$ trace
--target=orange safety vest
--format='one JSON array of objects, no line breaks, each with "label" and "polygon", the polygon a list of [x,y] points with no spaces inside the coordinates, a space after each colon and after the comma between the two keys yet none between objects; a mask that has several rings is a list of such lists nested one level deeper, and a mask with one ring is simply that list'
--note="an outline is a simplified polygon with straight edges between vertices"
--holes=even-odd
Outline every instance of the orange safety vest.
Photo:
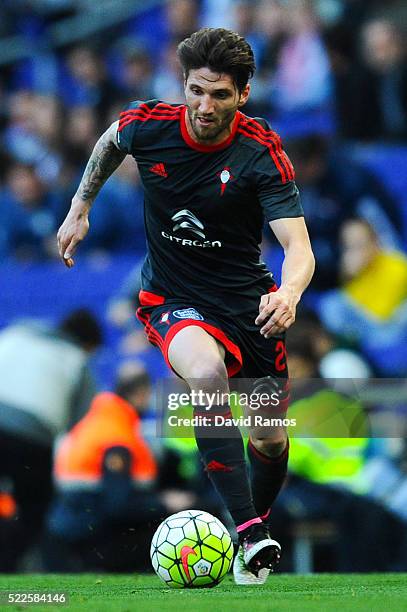
[{"label": "orange safety vest", "polygon": [[87,413],[62,440],[57,449],[54,465],[54,475],[58,485],[77,485],[81,486],[97,485],[101,479],[103,458],[108,449],[115,446],[124,446],[130,451],[132,459],[131,472],[133,480],[140,484],[149,482],[155,478],[157,473],[157,466],[154,458],[140,431],[140,419],[136,411],[130,403],[114,393],[104,392],[95,396]]}]

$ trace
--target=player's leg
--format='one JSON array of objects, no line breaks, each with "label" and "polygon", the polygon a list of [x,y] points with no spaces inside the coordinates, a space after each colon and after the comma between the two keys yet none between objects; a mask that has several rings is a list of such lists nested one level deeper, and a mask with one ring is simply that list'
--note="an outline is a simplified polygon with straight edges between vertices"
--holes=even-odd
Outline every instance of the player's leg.
[{"label": "player's leg", "polygon": [[248,444],[248,456],[250,464],[251,481],[254,504],[259,515],[263,520],[267,520],[271,511],[271,507],[278,495],[284,483],[287,473],[289,446],[288,438],[284,428],[277,428],[271,436],[263,438],[258,438],[253,432],[250,436]]},{"label": "player's leg", "polygon": [[239,373],[239,377],[244,378],[248,395],[258,399],[266,397],[266,401],[258,401],[259,406],[255,405],[256,410],[247,409],[246,414],[256,415],[263,424],[250,428],[250,435],[248,445],[248,457],[250,465],[251,484],[254,503],[259,516],[266,518],[286,478],[289,447],[287,435],[284,426],[275,426],[268,424],[271,419],[284,419],[287,414],[289,395],[288,372],[286,358],[285,340],[283,335],[266,339],[257,331],[242,329],[239,332],[239,341],[244,350],[242,354],[243,367]]},{"label": "player's leg", "polygon": [[[286,428],[282,425],[261,425],[251,428],[248,445],[248,456],[250,464],[251,483],[254,503],[257,511],[263,520],[267,520],[270,513],[271,507],[283,485],[287,474],[289,443]],[[266,423],[271,418],[283,420],[286,416],[288,395],[287,380],[268,376],[256,381],[255,388],[271,400],[268,405],[261,406],[258,415],[262,417]]]},{"label": "player's leg", "polygon": [[[265,424],[251,428],[248,446],[248,455],[250,466],[250,481],[255,508],[267,529],[273,548],[273,556],[268,558],[268,563],[262,564],[262,569],[255,578],[248,570],[244,561],[244,553],[247,546],[251,546],[252,542],[242,539],[239,550],[234,562],[233,571],[236,584],[248,585],[261,584],[265,583],[270,572],[278,563],[281,555],[281,548],[278,542],[270,537],[269,517],[271,505],[277,496],[285,479],[287,468],[288,446],[288,439],[284,427],[269,428]],[[273,412],[264,407],[256,412],[256,416],[264,416],[271,417]],[[245,414],[250,414],[249,408]],[[261,392],[266,395],[264,388]]]},{"label": "player's leg", "polygon": [[[255,412],[248,406],[245,414],[253,417],[284,418],[286,412],[288,391],[284,344],[283,339],[267,340],[256,331],[240,329],[240,345],[244,347],[243,358],[244,367],[240,372],[240,377],[245,379],[246,391],[249,397],[270,398],[269,402],[256,407]],[[270,427],[265,424],[251,428],[248,446],[248,457],[250,465],[250,476],[253,499],[256,510],[269,529],[269,519],[271,505],[279,493],[286,476],[288,452],[288,444],[287,435],[283,427]],[[251,584],[252,578],[245,569],[240,550],[234,564],[234,574],[236,582],[243,584]],[[278,562],[281,552],[280,544],[273,540],[275,547],[274,563],[268,564],[271,568]],[[269,571],[264,568],[258,582],[265,582]],[[278,402],[274,402],[277,396]]]},{"label": "player's leg", "polygon": [[209,399],[201,405],[194,405],[194,416],[201,416],[201,424],[195,427],[196,441],[207,473],[231,514],[238,531],[246,526],[260,522],[253,504],[244,453],[243,441],[238,427],[215,424],[215,414],[227,418],[231,415],[228,401],[215,404],[208,408],[213,393],[218,397],[224,395],[228,398],[229,389],[227,372],[224,361],[225,349],[220,343],[203,329],[195,325],[182,328],[172,339],[168,351],[168,359],[175,372],[187,382],[193,392],[202,393],[202,399]]},{"label": "player's leg", "polygon": [[[244,453],[244,447],[239,428],[235,425],[214,426],[213,421],[215,414],[220,414],[226,417],[231,416],[229,403],[213,405],[209,411],[207,404],[195,406],[194,415],[210,418],[210,425],[198,425],[195,429],[196,441],[206,470],[213,484],[220,495],[234,520],[240,541],[246,544],[242,552],[242,561],[247,568],[257,573],[275,562],[275,558],[278,553],[261,520],[257,515],[253,504]],[[172,367],[189,385],[191,390],[202,391],[209,396],[214,393],[226,394],[230,391],[224,359],[225,353],[223,346],[199,326],[187,326],[175,335],[169,347],[168,358]]]}]

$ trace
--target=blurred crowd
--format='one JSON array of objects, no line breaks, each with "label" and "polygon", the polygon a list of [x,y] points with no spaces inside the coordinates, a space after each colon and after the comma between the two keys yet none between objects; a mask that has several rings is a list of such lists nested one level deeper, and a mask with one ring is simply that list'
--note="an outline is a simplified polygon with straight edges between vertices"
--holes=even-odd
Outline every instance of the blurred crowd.
[{"label": "blurred crowd", "polygon": [[[247,112],[251,116],[265,116],[282,135],[289,153],[300,157],[298,183],[321,190],[332,167],[324,168],[322,158],[344,141],[404,143],[407,136],[407,72],[403,24],[407,23],[406,10],[402,1],[319,0],[180,0],[158,3],[149,11],[138,10],[126,21],[89,36],[84,41],[53,45],[50,30],[53,24],[81,15],[87,6],[85,1],[20,0],[2,2],[0,21],[4,45],[13,35],[22,37],[31,53],[12,63],[0,65],[0,137],[1,141],[0,210],[0,256],[23,260],[55,258],[55,232],[66,212],[77,183],[96,140],[130,100],[156,98],[172,102],[183,102],[182,78],[176,56],[176,46],[181,39],[203,25],[229,27],[246,36],[255,51],[257,68]],[[128,159],[108,183],[99,198],[99,204],[92,213],[92,232],[82,249],[116,252],[143,248],[141,190],[134,164]],[[341,195],[353,213],[360,190],[368,189],[369,178],[355,186],[350,175]],[[339,165],[336,181],[341,182],[347,165],[346,159],[329,161]],[[394,206],[387,202],[386,210],[393,224],[398,223]],[[368,196],[379,191],[379,186],[371,186]],[[314,135],[313,146],[303,138]],[[320,229],[311,227],[317,238]],[[92,9],[86,18],[92,20]]]},{"label": "blurred crowd", "polygon": [[[64,43],[54,41],[55,26],[86,14],[90,23],[97,13],[89,0],[3,0],[0,9],[0,47],[17,38],[31,51],[10,62],[0,60],[0,260],[16,268],[34,263],[48,265],[57,259],[55,237],[96,140],[130,100],[156,98],[171,102],[183,102],[182,78],[175,53],[178,42],[201,26],[226,27],[244,34],[254,48],[257,66],[246,114],[265,117],[280,134],[294,166],[318,267],[296,324],[288,335],[289,367],[295,379],[405,377],[407,370],[407,183],[396,163],[405,169],[407,160],[407,64],[406,57],[407,3],[399,0],[167,0],[145,9],[138,2],[127,19],[102,24],[84,39],[67,35]],[[0,380],[0,572],[31,569],[25,553],[33,546],[41,552],[40,567],[54,571],[106,570],[119,571],[148,568],[148,543],[157,520],[177,510],[194,506],[212,511],[228,522],[200,470],[195,445],[191,439],[156,439],[150,393],[158,351],[150,359],[148,344],[134,317],[139,285],[139,262],[144,252],[143,193],[135,163],[129,156],[104,186],[91,213],[91,230],[80,250],[80,258],[129,256],[129,275],[106,307],[104,328],[115,328],[115,343],[104,337],[92,314],[76,311],[54,327],[35,323],[11,324],[0,332],[0,370],[10,372]],[[407,479],[405,425],[401,425],[398,438],[369,439],[365,431],[359,438],[295,440],[293,445],[290,480],[276,507],[275,520],[288,548],[294,547],[285,569],[294,569],[297,526],[327,520],[335,550],[334,560],[324,557],[318,569],[366,571],[406,568]],[[86,361],[99,346],[107,346],[114,362],[125,361],[114,372],[112,385],[94,384]],[[271,234],[265,231],[264,255],[274,270],[277,246]],[[381,160],[374,171],[354,153],[360,150]],[[329,401],[346,406],[347,395],[330,389]],[[321,389],[308,393],[312,407],[319,403]],[[46,315],[54,318],[51,304]],[[399,396],[402,411],[407,403]]]}]

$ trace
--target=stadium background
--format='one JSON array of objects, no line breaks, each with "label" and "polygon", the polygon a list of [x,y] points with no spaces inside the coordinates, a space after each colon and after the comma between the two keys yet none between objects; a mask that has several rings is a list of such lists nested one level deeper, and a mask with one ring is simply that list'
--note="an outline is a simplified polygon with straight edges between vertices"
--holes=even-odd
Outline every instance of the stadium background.
[{"label": "stadium background", "polygon": [[[105,185],[92,211],[90,234],[78,252],[75,269],[68,271],[57,259],[55,235],[66,213],[94,143],[130,99],[160,98],[170,102],[182,102],[182,83],[175,55],[176,43],[200,26],[227,27],[246,35],[254,49],[258,66],[247,114],[266,117],[281,136],[289,154],[305,161],[312,150],[332,151],[345,177],[350,166],[366,180],[353,201],[342,192],[340,222],[353,215],[363,197],[376,202],[367,217],[378,232],[383,229],[385,247],[407,252],[407,70],[404,47],[407,11],[402,1],[319,0],[242,1],[226,0],[125,1],[55,0],[3,0],[0,10],[0,258],[0,328],[5,328],[18,318],[33,317],[55,323],[75,307],[88,307],[101,319],[105,343],[91,361],[99,389],[111,389],[118,362],[131,356],[145,364],[154,382],[167,372],[158,351],[148,347],[132,314],[137,283],[137,266],[143,256],[142,191],[131,159]],[[374,349],[346,336],[342,341],[362,357],[372,376],[405,376],[407,361],[402,345],[396,345],[397,365],[391,368],[393,358],[375,361]],[[335,269],[326,268],[303,300],[310,310],[321,314],[321,298],[338,289]],[[307,184],[304,177],[305,207],[312,215],[324,204],[325,192]],[[268,233],[265,239],[265,258],[278,277],[282,253]],[[383,450],[400,468],[404,450],[397,445],[398,452]],[[405,338],[403,323],[395,320],[397,338]],[[315,224],[317,266],[320,224]],[[146,436],[151,435],[153,415],[146,422]]]}]

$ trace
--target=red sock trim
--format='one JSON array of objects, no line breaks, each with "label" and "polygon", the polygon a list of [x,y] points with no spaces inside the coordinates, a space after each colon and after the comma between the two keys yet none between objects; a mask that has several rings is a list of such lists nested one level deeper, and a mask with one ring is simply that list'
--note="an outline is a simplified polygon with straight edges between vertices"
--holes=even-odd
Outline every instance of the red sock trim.
[{"label": "red sock trim", "polygon": [[285,448],[279,456],[275,457],[270,457],[257,449],[249,438],[248,446],[253,453],[258,459],[264,463],[269,464],[274,464],[285,461],[287,459],[289,451],[289,439],[287,439],[287,443]]}]

